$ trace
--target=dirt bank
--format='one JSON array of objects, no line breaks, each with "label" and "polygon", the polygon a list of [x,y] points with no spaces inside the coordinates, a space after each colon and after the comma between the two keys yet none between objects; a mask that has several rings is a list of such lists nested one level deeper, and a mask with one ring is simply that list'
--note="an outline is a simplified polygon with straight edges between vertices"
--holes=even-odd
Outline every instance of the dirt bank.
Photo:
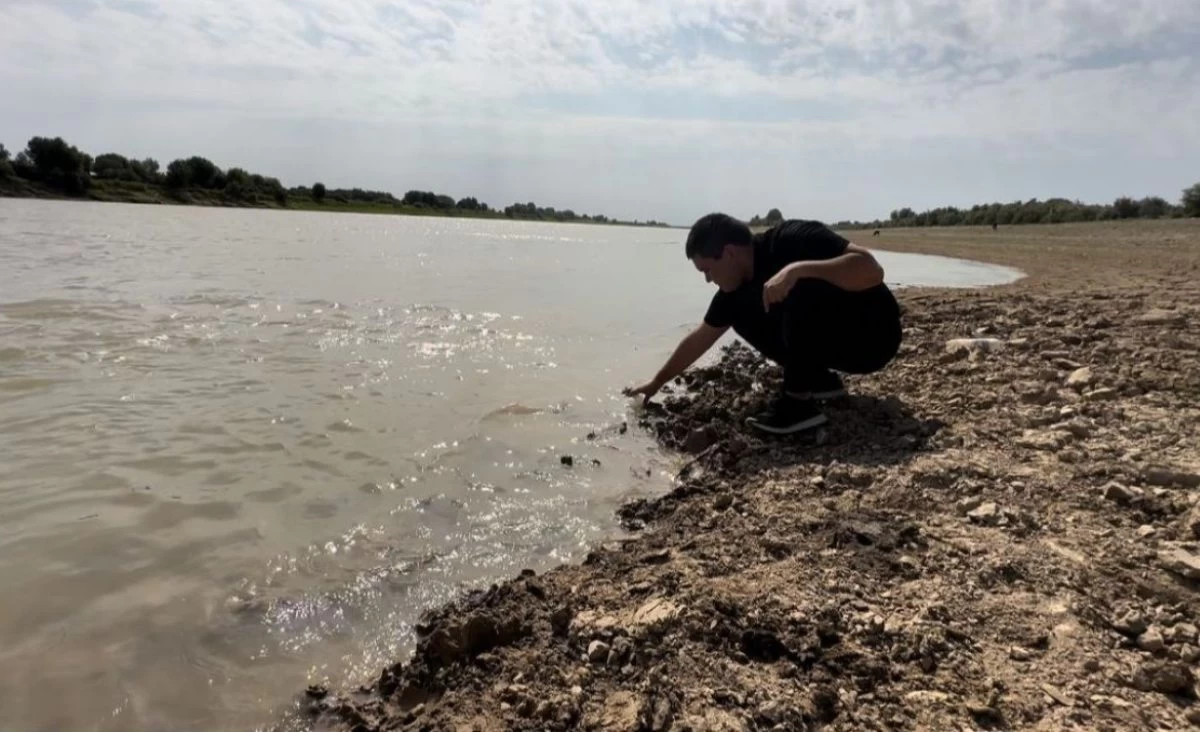
[{"label": "dirt bank", "polygon": [[[642,530],[634,539],[597,548],[582,565],[517,578],[424,617],[416,654],[358,692],[312,688],[306,696],[319,728],[446,730],[1169,729],[1200,725],[1197,685],[1200,637],[1200,394],[1200,226],[1178,241],[1143,246],[1137,256],[1111,242],[1022,250],[975,250],[975,257],[1030,267],[1033,277],[1011,286],[978,292],[904,292],[907,339],[899,359],[883,374],[849,381],[853,396],[829,406],[831,425],[815,438],[761,441],[741,424],[773,392],[779,373],[743,349],[731,349],[717,366],[694,372],[641,420],[664,444],[693,452],[673,493],[624,507],[621,520]],[[933,244],[895,242],[896,249],[938,250]]]}]

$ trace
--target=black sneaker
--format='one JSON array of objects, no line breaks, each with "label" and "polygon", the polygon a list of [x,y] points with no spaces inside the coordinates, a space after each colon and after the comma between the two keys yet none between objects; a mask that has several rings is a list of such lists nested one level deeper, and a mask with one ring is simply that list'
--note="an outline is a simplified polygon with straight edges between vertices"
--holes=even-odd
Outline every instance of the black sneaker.
[{"label": "black sneaker", "polygon": [[770,407],[763,412],[747,419],[747,424],[759,430],[772,434],[782,435],[791,434],[815,428],[825,424],[828,420],[812,399],[800,399],[784,395],[778,398]]},{"label": "black sneaker", "polygon": [[840,377],[832,371],[827,370],[819,375],[814,377],[806,384],[808,388],[805,393],[811,398],[822,401],[834,399],[846,396],[847,392]]}]

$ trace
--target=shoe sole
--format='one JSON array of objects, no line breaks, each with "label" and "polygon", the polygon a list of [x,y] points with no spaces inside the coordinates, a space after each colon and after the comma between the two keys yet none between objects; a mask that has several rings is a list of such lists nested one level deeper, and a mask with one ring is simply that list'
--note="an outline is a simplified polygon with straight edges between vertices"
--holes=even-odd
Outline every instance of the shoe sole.
[{"label": "shoe sole", "polygon": [[819,414],[805,420],[783,427],[775,427],[763,424],[757,421],[752,418],[747,420],[747,424],[759,430],[770,434],[781,435],[786,435],[808,430],[824,425],[829,421],[825,414]]}]

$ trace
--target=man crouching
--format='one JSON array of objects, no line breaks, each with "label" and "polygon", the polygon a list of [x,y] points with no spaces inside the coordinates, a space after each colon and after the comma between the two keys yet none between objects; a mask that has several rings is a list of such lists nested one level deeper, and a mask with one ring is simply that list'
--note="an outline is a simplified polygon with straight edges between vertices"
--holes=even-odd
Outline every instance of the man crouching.
[{"label": "man crouching", "polygon": [[701,325],[684,338],[651,382],[624,390],[647,400],[709,350],[730,327],[751,346],[784,368],[784,390],[766,411],[747,420],[753,427],[772,434],[790,434],[818,427],[828,421],[816,403],[846,394],[838,371],[854,374],[872,373],[885,367],[896,355],[902,338],[899,305],[884,281],[884,271],[872,255],[817,221],[789,220],[755,235],[746,224],[726,214],[714,213],[700,218],[689,231],[685,253],[708,282],[718,285]]}]

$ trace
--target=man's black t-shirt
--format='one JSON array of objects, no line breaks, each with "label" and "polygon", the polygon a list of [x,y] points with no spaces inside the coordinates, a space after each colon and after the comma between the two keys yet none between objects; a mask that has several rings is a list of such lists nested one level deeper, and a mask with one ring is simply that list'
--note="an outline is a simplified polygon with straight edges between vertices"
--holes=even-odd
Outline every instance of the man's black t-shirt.
[{"label": "man's black t-shirt", "polygon": [[[764,283],[792,262],[832,259],[845,253],[849,241],[819,222],[804,220],[790,220],[753,236],[754,270],[751,280],[732,292],[719,291],[714,295],[703,320],[709,326],[721,328],[732,326],[739,335],[769,358],[777,358],[782,347],[782,307],[765,311],[762,301]],[[895,301],[886,285],[881,284],[868,290],[847,295],[864,300],[863,305],[877,301],[881,306],[895,308]]]}]

